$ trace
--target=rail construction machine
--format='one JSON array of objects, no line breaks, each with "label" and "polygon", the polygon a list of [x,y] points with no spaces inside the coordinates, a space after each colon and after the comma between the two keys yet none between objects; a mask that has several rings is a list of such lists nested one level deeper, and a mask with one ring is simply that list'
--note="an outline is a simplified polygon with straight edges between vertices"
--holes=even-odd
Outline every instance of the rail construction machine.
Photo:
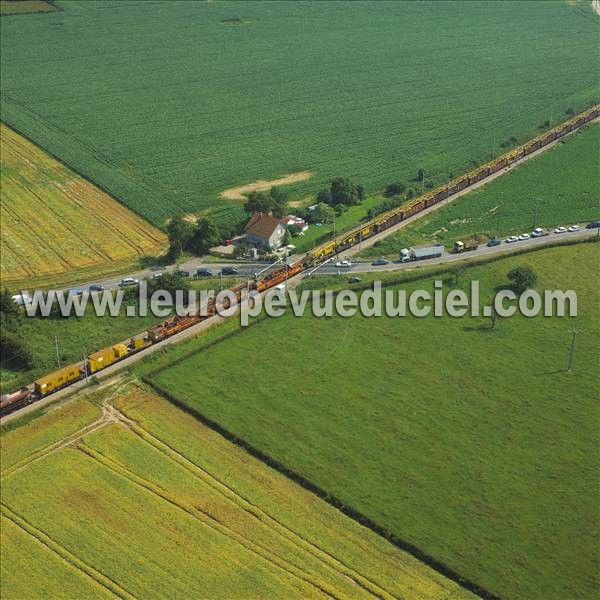
[{"label": "rail construction machine", "polygon": [[[588,110],[495,159],[429,192],[385,213],[366,223],[334,238],[311,251],[292,264],[282,266],[250,282],[249,289],[263,292],[282,283],[314,265],[330,258],[448,198],[491,176],[506,167],[516,164],[519,160],[600,116],[600,104]],[[174,316],[133,338],[127,343],[118,344],[90,355],[82,362],[64,367],[43,377],[0,400],[0,417],[5,415],[102,370],[134,353],[139,352],[215,315],[217,306],[212,299],[203,315]],[[246,286],[242,285],[231,289],[239,303]]]}]

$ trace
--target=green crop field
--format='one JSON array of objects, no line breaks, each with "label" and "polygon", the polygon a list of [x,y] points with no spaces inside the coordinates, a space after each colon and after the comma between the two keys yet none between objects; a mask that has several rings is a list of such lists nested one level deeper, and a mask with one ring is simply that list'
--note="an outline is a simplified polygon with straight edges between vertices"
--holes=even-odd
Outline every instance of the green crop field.
[{"label": "green crop field", "polygon": [[551,149],[482,187],[455,200],[393,234],[362,252],[363,256],[397,255],[401,248],[430,242],[441,243],[450,248],[456,240],[477,235],[482,239],[530,231],[534,226],[549,227],[578,223],[600,218],[600,124],[594,123],[566,138]]},{"label": "green crop field", "polygon": [[[470,269],[458,281],[467,290],[471,279],[480,280],[482,301],[507,282],[506,274],[514,265],[531,265],[538,275],[537,289],[574,289],[578,295],[577,318],[516,317],[501,320],[494,330],[486,318],[325,318],[287,316],[263,320],[234,336],[150,376],[157,385],[387,528],[496,594],[508,598],[590,598],[594,593],[598,568],[598,435],[597,368],[600,294],[597,285],[600,244],[584,243],[506,258]],[[573,327],[579,329],[573,373],[565,372]],[[431,279],[401,285],[406,290],[433,288]]]},{"label": "green crop field", "polygon": [[220,199],[220,193],[234,186],[305,171],[314,172],[312,179],[290,186],[294,198],[313,193],[334,176],[347,175],[374,191],[395,180],[410,181],[421,167],[435,183],[499,152],[501,143],[514,135],[521,141],[538,133],[544,121],[559,122],[570,107],[577,112],[600,99],[597,71],[597,42],[600,24],[589,2],[277,2],[59,2],[57,12],[1,18],[1,53],[2,119],[159,226],[173,213],[191,213],[210,207],[220,219],[240,210],[240,201]]},{"label": "green crop field", "polygon": [[472,598],[468,592],[352,520],[155,395],[135,385],[105,390],[102,397],[70,402],[2,435],[2,575],[0,592],[3,598],[35,599],[51,594],[53,598],[132,597],[156,598],[173,597],[233,598],[286,597],[410,598],[438,600]]}]

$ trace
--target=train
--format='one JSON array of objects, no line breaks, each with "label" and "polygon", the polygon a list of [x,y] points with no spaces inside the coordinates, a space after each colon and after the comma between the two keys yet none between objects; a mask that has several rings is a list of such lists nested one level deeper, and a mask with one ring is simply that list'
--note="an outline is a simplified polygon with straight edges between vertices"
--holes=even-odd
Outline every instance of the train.
[{"label": "train", "polygon": [[[365,223],[322,244],[291,264],[282,265],[260,278],[256,278],[249,283],[248,289],[262,292],[281,284],[308,268],[312,267],[401,222],[486,179],[501,170],[516,164],[523,158],[600,116],[600,104],[588,110],[495,159],[434,189],[426,194],[416,198],[401,206],[390,210]],[[0,398],[0,416],[4,416],[102,370],[107,367],[152,345],[160,342],[216,314],[217,307],[213,298],[208,304],[203,314],[176,315],[152,327],[145,332],[132,338],[127,342],[117,344],[93,353],[81,362],[66,366],[44,376],[13,393]],[[239,303],[246,286],[241,285],[230,290]]]}]

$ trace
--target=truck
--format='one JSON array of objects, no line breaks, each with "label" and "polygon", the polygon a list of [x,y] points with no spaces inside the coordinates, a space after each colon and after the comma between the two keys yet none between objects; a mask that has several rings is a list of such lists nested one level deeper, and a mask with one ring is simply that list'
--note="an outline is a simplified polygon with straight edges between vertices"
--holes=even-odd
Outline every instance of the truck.
[{"label": "truck", "polygon": [[433,246],[413,248],[405,248],[400,251],[400,261],[403,263],[407,262],[441,257],[444,252],[444,246],[439,244]]},{"label": "truck", "polygon": [[479,246],[479,241],[475,239],[471,239],[466,241],[456,241],[454,245],[454,252],[459,253],[477,250]]}]

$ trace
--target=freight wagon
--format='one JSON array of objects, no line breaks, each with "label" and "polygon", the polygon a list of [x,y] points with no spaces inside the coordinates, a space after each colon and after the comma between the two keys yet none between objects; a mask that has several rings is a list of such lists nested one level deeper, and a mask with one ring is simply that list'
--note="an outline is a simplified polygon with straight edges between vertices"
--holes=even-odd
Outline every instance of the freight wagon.
[{"label": "freight wagon", "polygon": [[[600,116],[600,104],[494,160],[437,188],[423,196],[412,200],[402,206],[383,213],[370,222],[323,244],[307,254],[303,259],[289,266],[283,266],[271,272],[265,277],[251,283],[250,288],[263,291],[276,286],[316,263],[331,257],[338,252],[387,229],[461,191],[469,186],[482,180],[503,168],[514,164],[527,155]],[[101,370],[131,354],[190,327],[216,313],[216,307],[213,300],[206,308],[203,315],[176,316],[131,339],[129,344],[119,344],[92,354],[84,363],[68,366],[35,381],[31,388],[24,388],[8,396],[4,396],[0,402],[0,414],[4,415],[28,403],[62,388],[84,377],[87,372],[91,373]],[[402,249],[401,261],[418,260],[442,256],[444,246],[432,246],[425,248]],[[235,288],[234,292],[239,302],[242,291]]]}]

